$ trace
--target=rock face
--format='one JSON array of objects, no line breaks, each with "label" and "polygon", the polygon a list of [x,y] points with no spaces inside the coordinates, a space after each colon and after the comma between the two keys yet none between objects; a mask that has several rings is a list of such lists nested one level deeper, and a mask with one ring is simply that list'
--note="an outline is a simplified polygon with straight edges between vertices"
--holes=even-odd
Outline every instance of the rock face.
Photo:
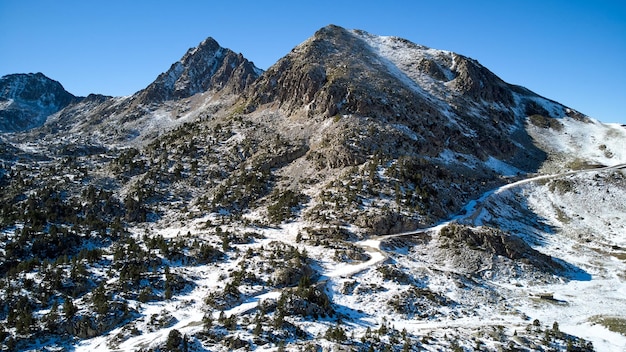
[{"label": "rock face", "polygon": [[15,132],[28,130],[43,125],[47,117],[79,99],[65,90],[60,83],[51,79],[40,73],[14,74],[0,77],[0,132]]},{"label": "rock face", "polygon": [[182,59],[172,65],[168,71],[158,76],[156,80],[145,89],[138,93],[138,100],[145,104],[153,104],[171,100],[186,98],[198,93],[209,91],[215,92],[220,91],[231,93],[238,93],[256,79],[262,71],[257,68],[240,54],[236,54],[231,49],[222,48],[213,38],[208,38],[195,48],[189,49]]},{"label": "rock face", "polygon": [[314,36],[295,48],[286,56],[268,70],[249,90],[249,110],[255,109],[260,104],[275,103],[289,111],[305,108],[310,116],[321,115],[327,117],[346,114],[355,114],[374,117],[417,116],[422,112],[426,115],[437,115],[437,111],[430,109],[424,97],[414,92],[392,75],[380,58],[373,54],[367,42],[348,30],[335,26],[328,26],[317,31]]},{"label": "rock face", "polygon": [[[475,228],[453,224],[442,229],[439,238],[440,246],[447,249],[452,255],[444,255],[448,260],[459,268],[468,272],[475,273],[486,270],[504,270],[506,266],[517,265],[530,265],[541,273],[559,274],[563,273],[564,267],[550,257],[532,248],[520,238],[507,234],[498,229],[489,227]],[[494,263],[503,261],[496,261],[496,257],[503,259],[507,262],[498,268]],[[515,277],[512,270],[506,274]]]},{"label": "rock face", "polygon": [[[475,155],[484,160],[491,156],[514,164],[523,170],[533,170],[545,157],[524,134],[511,133],[523,129],[525,117],[517,112],[527,110],[526,105],[537,105],[535,99],[542,99],[534,93],[506,83],[476,61],[455,53],[427,48],[400,38],[375,36],[363,31],[352,31],[332,25],[321,29],[270,68],[243,93],[249,113],[268,106],[279,107],[289,115],[303,115],[309,118],[338,118],[342,116],[359,116],[377,119],[382,123],[402,125],[416,134],[413,139],[423,143],[421,153],[438,154],[448,149],[458,153]],[[563,115],[562,108],[554,117]]]},{"label": "rock face", "polygon": [[514,101],[512,87],[506,83],[486,68],[476,61],[460,55],[454,54],[454,62],[456,63],[455,72],[458,76],[453,80],[452,87],[463,94],[476,100],[483,100],[489,102],[495,102],[509,106],[513,105]]}]

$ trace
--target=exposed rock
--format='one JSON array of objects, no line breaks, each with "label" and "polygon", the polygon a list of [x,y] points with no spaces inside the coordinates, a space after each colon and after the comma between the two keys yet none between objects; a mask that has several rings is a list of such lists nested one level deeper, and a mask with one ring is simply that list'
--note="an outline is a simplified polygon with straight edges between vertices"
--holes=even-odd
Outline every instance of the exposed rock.
[{"label": "exposed rock", "polygon": [[240,54],[235,53],[229,49],[222,48],[213,38],[207,38],[197,47],[188,50],[181,60],[173,64],[168,71],[158,76],[156,80],[143,90],[137,93],[135,104],[149,105],[156,104],[169,100],[175,100],[189,97],[195,94],[209,91],[213,92],[222,91],[230,93],[239,93],[257,78],[261,70],[257,68]]},{"label": "exposed rock", "polygon": [[477,100],[484,100],[490,102],[497,102],[509,106],[513,104],[513,97],[510,86],[490,71],[481,65],[476,61],[460,55],[455,55],[454,61],[456,62],[455,70],[457,74],[457,78],[452,81],[452,86],[463,94]]},{"label": "exposed rock", "polygon": [[494,256],[510,259],[509,264],[514,266],[518,263],[530,265],[537,269],[542,273],[559,274],[563,273],[564,267],[549,256],[532,249],[528,244],[518,237],[507,234],[498,229],[485,227],[477,228],[453,224],[443,228],[440,232],[439,244],[443,248],[461,249],[461,253],[452,249],[454,259],[451,260],[461,269],[476,273],[485,270],[505,270],[505,268],[494,267]]},{"label": "exposed rock", "polygon": [[355,220],[356,225],[366,229],[367,233],[371,235],[382,235],[398,233],[414,230],[421,224],[413,218],[405,217],[398,213],[388,211],[377,214],[364,214]]},{"label": "exposed rock", "polygon": [[263,171],[269,171],[270,169],[282,167],[305,155],[309,151],[309,147],[306,145],[279,145],[281,146],[276,146],[269,153],[258,156],[259,169]]},{"label": "exposed rock", "polygon": [[425,58],[420,58],[416,65],[419,69],[419,70],[424,72],[436,79],[442,81],[448,81],[448,77],[445,74],[440,66],[434,60],[430,60]]},{"label": "exposed rock", "polygon": [[285,263],[285,266],[276,269],[272,276],[272,281],[275,286],[280,287],[287,287],[296,285],[302,277],[311,277],[315,272],[310,266],[304,263],[298,258],[293,258]]},{"label": "exposed rock", "polygon": [[0,80],[0,132],[15,132],[28,130],[43,125],[47,117],[79,99],[65,90],[60,83],[51,79],[40,73],[30,74],[15,74],[3,76]]},{"label": "exposed rock", "polygon": [[296,289],[286,290],[281,296],[278,303],[279,308],[282,304],[282,309],[292,315],[296,315],[306,317],[319,317],[330,316],[334,314],[334,311],[331,305],[331,301],[324,291],[324,284],[320,284],[307,287],[300,286]]},{"label": "exposed rock", "polygon": [[63,329],[69,334],[82,339],[90,338],[101,335],[106,332],[111,330],[130,317],[129,312],[122,311],[119,304],[112,304],[111,309],[109,314],[88,316],[89,315],[83,315],[77,316],[70,320],[65,322]]}]

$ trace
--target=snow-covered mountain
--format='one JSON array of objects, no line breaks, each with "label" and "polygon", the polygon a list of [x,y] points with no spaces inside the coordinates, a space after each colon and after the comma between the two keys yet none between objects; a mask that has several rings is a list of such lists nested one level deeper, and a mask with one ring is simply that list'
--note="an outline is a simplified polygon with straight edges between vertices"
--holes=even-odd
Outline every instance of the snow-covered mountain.
[{"label": "snow-covered mountain", "polygon": [[259,350],[580,350],[621,351],[626,346],[625,269],[626,128],[604,124],[522,87],[506,83],[476,61],[456,53],[424,47],[396,37],[381,36],[331,25],[321,29],[264,72],[209,37],[144,89],[129,97],[88,96],[44,117],[45,124],[20,133],[0,134],[0,276],[0,342],[8,350],[64,349],[77,350]]},{"label": "snow-covered mountain", "polygon": [[0,132],[18,132],[41,126],[45,121],[47,117],[79,99],[65,90],[60,83],[51,79],[41,73],[31,74],[17,74],[7,75],[0,78]]}]

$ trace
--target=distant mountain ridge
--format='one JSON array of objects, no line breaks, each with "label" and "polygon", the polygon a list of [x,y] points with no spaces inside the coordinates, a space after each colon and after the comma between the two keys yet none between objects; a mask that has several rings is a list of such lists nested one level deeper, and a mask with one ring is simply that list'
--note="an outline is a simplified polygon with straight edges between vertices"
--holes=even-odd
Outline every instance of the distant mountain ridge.
[{"label": "distant mountain ridge", "polygon": [[[86,99],[74,99],[61,107],[66,109],[41,110],[35,123],[27,124],[19,131],[24,131],[41,126],[48,122],[43,128],[49,133],[56,131],[72,132],[81,135],[101,135],[103,139],[124,139],[150,132],[150,128],[155,126],[151,117],[154,111],[169,106],[175,105],[200,93],[207,94],[207,100],[216,100],[229,95],[236,95],[253,82],[263,71],[241,55],[221,46],[212,38],[207,38],[196,47],[189,49],[186,54],[145,88],[128,97],[110,97],[94,94],[89,95]],[[55,92],[43,89],[38,92],[42,98]],[[19,117],[27,115],[13,113],[16,117],[12,119],[12,123],[21,123]],[[176,119],[178,113],[169,111],[165,114],[173,114],[171,119]],[[13,86],[7,86],[7,92],[10,92]]]},{"label": "distant mountain ridge", "polygon": [[65,90],[60,83],[51,79],[41,73],[13,74],[0,77],[0,132],[18,132],[41,126],[49,115],[53,114],[80,99]]},{"label": "distant mountain ridge", "polygon": [[[515,93],[528,102],[527,97],[540,98],[524,88],[507,84],[476,61],[454,53],[419,46],[401,38],[375,36],[361,30],[349,31],[337,26],[330,25],[321,29],[312,37],[275,64],[265,73],[241,55],[220,46],[214,39],[209,37],[187,53],[145,88],[122,101],[109,101],[98,108],[114,115],[122,114],[134,119],[144,114],[146,108],[153,110],[163,104],[189,98],[198,93],[229,94],[243,97],[247,111],[253,111],[258,105],[276,101],[280,107],[291,110],[306,106],[307,114],[331,116],[339,114],[355,114],[373,116],[389,114],[412,116],[418,115],[428,124],[446,120],[449,109],[463,109],[469,99],[492,102],[505,109],[491,109],[488,115],[495,115],[494,119],[511,122]],[[2,120],[0,131],[23,131],[41,126],[47,117],[72,104],[80,103],[80,99],[65,91],[61,85],[40,73],[35,75],[10,75],[3,77],[3,101],[0,111],[6,118]],[[31,77],[30,89],[24,93],[36,104],[15,101],[9,106],[7,98],[25,90],[12,83],[18,77]],[[531,115],[539,105],[530,102],[519,106]],[[51,84],[36,84],[35,78],[49,80]],[[386,88],[385,97],[371,89]],[[511,148],[499,145],[492,148],[503,150]],[[404,53],[405,57],[399,57],[394,51]],[[445,98],[452,93],[452,100]],[[551,114],[562,115],[554,110]]]}]

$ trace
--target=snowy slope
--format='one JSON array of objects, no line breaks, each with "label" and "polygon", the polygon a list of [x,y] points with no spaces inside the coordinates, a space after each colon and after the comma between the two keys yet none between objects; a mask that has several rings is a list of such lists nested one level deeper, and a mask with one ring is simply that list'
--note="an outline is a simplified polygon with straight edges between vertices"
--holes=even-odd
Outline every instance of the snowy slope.
[{"label": "snowy slope", "polygon": [[529,132],[545,150],[551,154],[555,163],[549,163],[548,166],[558,163],[575,168],[576,161],[589,164],[612,165],[626,162],[626,127],[616,124],[604,124],[594,119],[586,118],[581,120],[566,116],[557,120],[560,127],[554,128],[542,128],[529,124]]},{"label": "snowy slope", "polygon": [[449,93],[445,83],[455,78],[456,74],[452,69],[454,65],[454,54],[448,51],[433,49],[418,45],[397,37],[373,35],[362,31],[352,31],[353,34],[365,40],[371,47],[374,53],[388,61],[387,67],[401,80],[418,90],[425,90],[443,101]]},{"label": "snowy slope", "polygon": [[[548,179],[543,179],[511,188],[487,200],[475,222],[503,229],[523,238],[536,249],[561,261],[573,269],[573,279],[554,282],[523,282],[512,280],[499,283],[519,310],[542,321],[556,320],[563,331],[591,340],[598,351],[622,351],[626,346],[626,336],[609,330],[606,320],[626,321],[626,249],[626,202],[626,172],[608,169],[604,171],[591,171]],[[547,302],[528,298],[528,293],[548,292],[554,294],[554,300]]]}]

